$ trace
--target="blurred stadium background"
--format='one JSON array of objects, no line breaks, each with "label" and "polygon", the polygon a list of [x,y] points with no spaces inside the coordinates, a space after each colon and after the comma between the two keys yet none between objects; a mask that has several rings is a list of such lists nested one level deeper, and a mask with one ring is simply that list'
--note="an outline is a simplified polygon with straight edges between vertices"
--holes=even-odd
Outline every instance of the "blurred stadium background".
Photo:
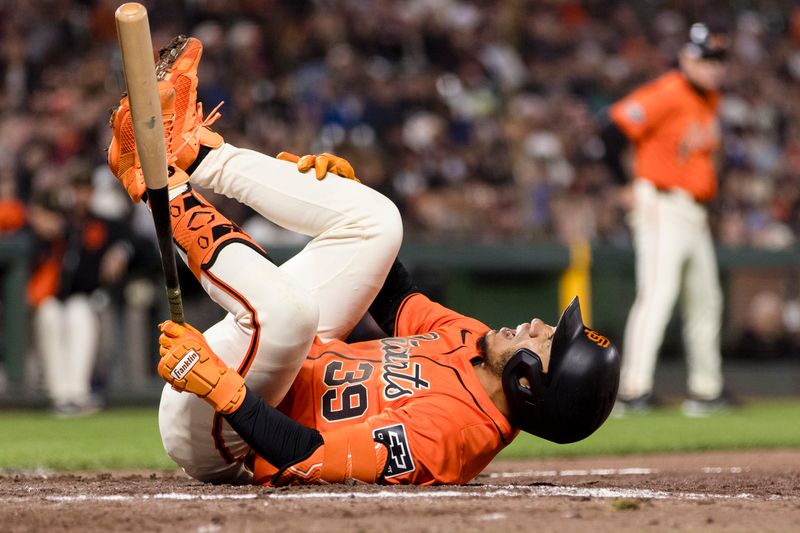
[{"label": "blurred stadium background", "polygon": [[[632,250],[620,191],[602,164],[602,146],[597,137],[599,112],[617,98],[671,66],[692,22],[702,20],[728,27],[734,42],[722,108],[721,195],[711,207],[726,295],[724,367],[734,392],[747,395],[800,393],[800,252],[797,247],[800,214],[800,6],[782,1],[416,0],[145,0],[157,49],[181,32],[195,35],[205,44],[198,94],[208,109],[224,99],[219,130],[230,143],[272,154],[332,151],[349,159],[364,182],[393,198],[405,216],[406,244],[401,254],[423,286],[449,305],[494,325],[537,314],[550,321],[559,315],[559,286],[568,270],[590,276],[593,324],[620,337],[634,292]],[[83,171],[91,173],[96,211],[125,223],[140,251],[123,282],[103,287],[94,300],[104,326],[94,382],[97,392],[111,402],[154,402],[160,387],[153,370],[157,351],[154,325],[167,316],[151,220],[142,206],[133,208],[105,165],[109,112],[124,88],[113,16],[119,0],[1,0],[0,5],[0,228],[0,398],[2,405],[46,405],[25,292],[35,249],[28,223],[31,202],[65,189],[70,177]],[[219,198],[222,209],[282,261],[304,241],[262,221],[241,204]],[[677,317],[663,350],[657,391],[682,394],[682,351]],[[185,268],[181,275],[187,302],[187,319],[203,328],[220,316]],[[591,246],[591,263],[578,253],[586,242]]]}]

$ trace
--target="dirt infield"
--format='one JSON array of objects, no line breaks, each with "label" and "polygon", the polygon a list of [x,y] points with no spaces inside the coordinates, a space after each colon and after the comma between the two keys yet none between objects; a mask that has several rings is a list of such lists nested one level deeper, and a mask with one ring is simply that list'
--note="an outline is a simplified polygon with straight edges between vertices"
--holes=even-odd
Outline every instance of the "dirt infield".
[{"label": "dirt infield", "polygon": [[660,531],[744,532],[800,532],[800,450],[779,450],[520,461],[496,461],[470,485],[425,488],[415,487],[339,486],[272,489],[257,487],[210,486],[197,483],[176,472],[56,474],[6,473],[0,476],[0,530],[8,532],[37,531],[73,531],[90,532],[121,531],[238,532],[259,531],[382,532],[560,531],[623,532]]}]

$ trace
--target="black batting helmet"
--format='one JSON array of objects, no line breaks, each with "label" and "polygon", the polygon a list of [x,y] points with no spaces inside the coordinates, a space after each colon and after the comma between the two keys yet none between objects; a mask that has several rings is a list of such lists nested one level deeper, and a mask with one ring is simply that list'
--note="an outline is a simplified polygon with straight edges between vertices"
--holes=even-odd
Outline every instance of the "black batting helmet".
[{"label": "black batting helmet", "polygon": [[520,349],[513,355],[504,368],[502,378],[504,392],[511,412],[511,422],[519,429],[557,443],[575,442],[589,436],[605,421],[614,405],[618,389],[620,369],[620,355],[614,344],[606,337],[583,325],[579,300],[576,296],[561,316],[553,335],[548,371],[544,373],[540,358],[529,349]]},{"label": "black batting helmet", "polygon": [[728,49],[728,36],[722,31],[716,31],[711,29],[708,25],[699,22],[692,24],[689,33],[689,39],[685,46],[687,53],[696,59],[724,60],[726,58]]}]

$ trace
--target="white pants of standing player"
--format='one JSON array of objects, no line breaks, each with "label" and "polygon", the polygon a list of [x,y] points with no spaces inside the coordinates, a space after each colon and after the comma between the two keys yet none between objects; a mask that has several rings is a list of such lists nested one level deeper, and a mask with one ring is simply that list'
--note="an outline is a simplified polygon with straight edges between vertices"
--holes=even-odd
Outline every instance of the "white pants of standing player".
[{"label": "white pants of standing player", "polygon": [[42,359],[46,388],[55,408],[60,409],[72,406],[78,408],[88,406],[91,402],[91,378],[98,347],[100,330],[98,317],[87,294],[75,294],[62,301],[53,297],[47,298],[37,307],[34,318],[34,329],[36,340]]},{"label": "white pants of standing player", "polygon": [[652,391],[657,355],[676,300],[680,296],[683,325],[683,338],[687,353],[688,393],[699,398],[710,399],[719,395],[723,386],[721,370],[720,337],[722,298],[712,237],[708,225],[706,209],[681,190],[659,191],[648,181],[640,179],[634,183],[634,207],[631,218],[636,256],[637,295],[626,324],[620,391],[621,397],[631,399]]},{"label": "white pants of standing player", "polygon": [[[381,287],[402,242],[402,223],[395,205],[379,193],[359,183],[332,175],[318,182],[312,172],[304,174],[297,171],[294,164],[277,160],[259,153],[226,144],[210,153],[190,178],[192,183],[238,200],[280,226],[312,237],[306,248],[278,268],[246,245],[235,243],[224,246],[209,270],[201,275],[201,283],[211,298],[228,311],[227,317],[204,333],[211,348],[230,366],[238,368],[247,352],[255,347],[254,363],[245,374],[246,384],[274,406],[284,397],[306,356],[315,335],[323,339],[344,338],[360,320]],[[205,402],[191,394],[177,392],[165,386],[158,415],[162,440],[168,454],[191,476],[207,482],[249,483],[249,474],[240,461],[230,462],[219,453],[221,444],[236,458],[244,456],[249,448],[227,424],[222,421],[222,442],[212,439],[213,410]]]}]

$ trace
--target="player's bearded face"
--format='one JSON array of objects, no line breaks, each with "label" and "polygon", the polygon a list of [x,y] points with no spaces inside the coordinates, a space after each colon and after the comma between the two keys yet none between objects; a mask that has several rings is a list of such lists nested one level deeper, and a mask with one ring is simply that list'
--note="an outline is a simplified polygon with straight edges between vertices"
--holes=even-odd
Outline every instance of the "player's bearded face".
[{"label": "player's bearded face", "polygon": [[478,350],[483,359],[484,364],[491,369],[492,373],[501,378],[505,365],[515,352],[510,350],[499,354],[489,351],[487,344],[487,337],[490,332],[488,332],[479,338],[477,342]]},{"label": "player's bearded face", "polygon": [[484,363],[498,376],[502,376],[503,368],[519,349],[526,348],[532,351],[540,358],[544,371],[548,370],[550,355],[551,341],[555,328],[535,318],[529,323],[519,325],[516,329],[504,328],[497,330],[491,330],[478,340],[477,346]]}]

